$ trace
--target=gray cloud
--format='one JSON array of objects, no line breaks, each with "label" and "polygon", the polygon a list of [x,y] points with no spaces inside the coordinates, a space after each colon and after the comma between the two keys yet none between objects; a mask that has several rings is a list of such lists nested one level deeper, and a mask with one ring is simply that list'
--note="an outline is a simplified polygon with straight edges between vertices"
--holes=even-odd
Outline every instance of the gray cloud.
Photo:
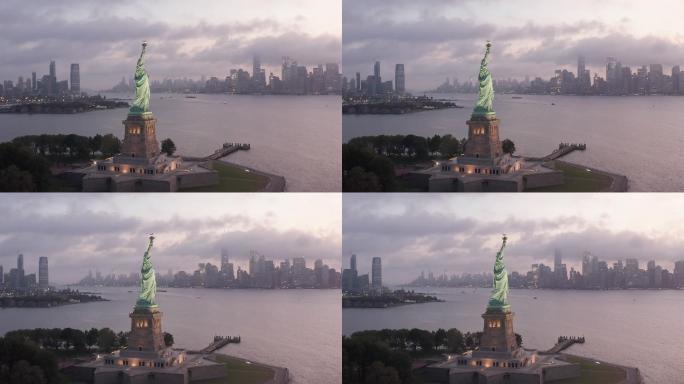
[{"label": "gray cloud", "polygon": [[[49,256],[51,280],[57,282],[74,282],[91,270],[99,269],[103,273],[128,273],[137,271],[146,245],[146,234],[154,232],[158,239],[153,255],[156,269],[164,274],[168,269],[193,270],[199,262],[219,263],[221,248],[228,249],[231,260],[245,267],[250,250],[255,250],[270,259],[280,260],[304,257],[310,265],[317,259],[322,259],[333,268],[339,268],[340,243],[339,233],[313,233],[299,229],[281,230],[274,228],[270,219],[278,213],[268,214],[266,218],[249,216],[245,214],[218,214],[199,219],[173,215],[165,219],[115,214],[115,208],[105,210],[92,208],[98,204],[89,198],[72,199],[53,195],[48,198],[27,198],[9,195],[0,200],[0,216],[9,219],[0,221],[0,263],[6,271],[15,266],[17,253],[24,253],[26,269],[29,273],[37,271],[38,256]],[[104,207],[111,201],[101,197],[100,204]]]},{"label": "gray cloud", "polygon": [[[358,70],[363,78],[372,73],[373,61],[382,61],[382,78],[393,79],[395,62],[405,64],[408,88],[419,91],[437,87],[446,77],[457,78],[462,81],[475,79],[486,39],[494,41],[491,66],[495,78],[551,77],[555,69],[566,68],[576,71],[577,55],[584,55],[589,68],[603,76],[606,56],[617,57],[624,65],[635,67],[658,62],[666,67],[681,64],[682,44],[663,37],[653,36],[637,37],[623,30],[621,24],[607,24],[588,13],[584,19],[567,23],[546,23],[542,20],[522,20],[519,25],[503,26],[488,22],[486,18],[478,19],[465,10],[469,1],[414,3],[406,8],[398,7],[393,3],[372,2],[367,8],[364,1],[345,0],[343,6],[343,65],[345,76],[352,77]],[[455,16],[445,11],[464,10],[465,16]]]},{"label": "gray cloud", "polygon": [[[268,18],[257,18],[233,22],[211,23],[201,20],[182,25],[148,19],[142,16],[131,17],[115,16],[101,10],[98,4],[75,0],[55,2],[5,0],[0,5],[0,53],[0,79],[16,80],[18,76],[28,77],[33,70],[39,77],[47,73],[49,60],[56,60],[58,79],[68,79],[69,63],[77,62],[81,65],[82,87],[94,89],[109,88],[123,77],[132,75],[142,39],[150,42],[147,67],[152,79],[161,80],[166,77],[226,76],[231,68],[241,67],[250,70],[252,55],[260,53],[264,67],[276,70],[282,61],[282,56],[289,56],[305,65],[312,66],[320,63],[340,61],[341,42],[339,37],[324,34],[315,36],[301,29],[295,20],[292,24]],[[132,1],[108,2],[107,8],[125,5]],[[209,45],[190,49],[198,39]]]},{"label": "gray cloud", "polygon": [[[422,272],[473,273],[490,271],[503,232],[510,237],[506,260],[509,271],[527,272],[533,263],[553,264],[554,250],[559,249],[569,267],[579,268],[583,254],[586,250],[610,263],[628,258],[637,258],[643,264],[652,259],[672,271],[674,261],[683,259],[681,251],[684,241],[665,234],[644,233],[639,231],[615,231],[603,225],[602,219],[589,220],[581,216],[555,215],[534,219],[523,217],[488,218],[484,202],[474,203],[481,208],[482,217],[460,216],[447,209],[435,212],[434,207],[470,204],[474,201],[453,196],[449,199],[422,199],[401,196],[388,198],[371,198],[345,197],[343,207],[343,266],[347,268],[350,255],[356,253],[361,274],[370,271],[370,260],[377,255],[383,259],[383,278],[390,283],[406,283]],[[396,209],[396,204],[403,205],[403,210]],[[385,205],[392,208],[384,210]]]}]

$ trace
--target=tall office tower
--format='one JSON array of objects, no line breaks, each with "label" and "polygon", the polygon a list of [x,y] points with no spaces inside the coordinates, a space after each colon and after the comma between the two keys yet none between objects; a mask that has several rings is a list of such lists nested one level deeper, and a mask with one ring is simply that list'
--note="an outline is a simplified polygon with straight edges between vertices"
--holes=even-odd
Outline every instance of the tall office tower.
[{"label": "tall office tower", "polygon": [[560,251],[561,250],[556,249],[554,255],[554,272],[558,273],[559,272],[560,272],[562,264],[562,255]]},{"label": "tall office tower", "polygon": [[405,91],[405,79],[404,64],[396,64],[395,69],[395,89],[397,93],[404,93]]},{"label": "tall office tower", "polygon": [[229,258],[228,251],[225,249],[221,249],[221,272],[227,272],[229,262]]},{"label": "tall office tower", "polygon": [[350,268],[352,271],[356,271],[357,269],[357,264],[356,255],[354,254],[351,255],[350,264]]},{"label": "tall office tower", "polygon": [[77,63],[72,63],[70,69],[70,76],[71,92],[74,93],[80,93],[80,71],[79,64]]},{"label": "tall office tower", "polygon": [[381,92],[382,82],[380,74],[380,62],[376,61],[374,65],[374,90],[372,93],[373,95]]},{"label": "tall office tower", "polygon": [[673,84],[673,93],[680,93],[680,91],[682,87],[681,83],[679,81],[679,76],[681,72],[680,67],[681,66],[677,65],[672,67],[671,76],[671,77]]},{"label": "tall office tower", "polygon": [[49,69],[48,81],[45,88],[47,92],[47,95],[53,95],[55,94],[57,89],[56,80],[56,65],[54,60],[50,62]]},{"label": "tall office tower", "polygon": [[261,72],[261,63],[260,56],[258,55],[254,55],[253,58],[253,69],[252,76],[255,77]]},{"label": "tall office tower", "polygon": [[37,83],[36,76],[36,72],[32,72],[32,91],[36,91],[37,89]]},{"label": "tall office tower", "polygon": [[372,269],[371,288],[374,294],[382,294],[382,278],[381,257],[374,257],[372,260]]},{"label": "tall office tower", "polygon": [[359,92],[361,91],[361,83],[360,72],[356,72],[356,91]]},{"label": "tall office tower", "polygon": [[4,272],[3,267],[4,266],[0,265],[0,286],[4,285]]},{"label": "tall office tower", "polygon": [[19,254],[17,258],[17,269],[21,271],[24,269],[23,254]]},{"label": "tall office tower", "polygon": [[38,284],[39,288],[44,289],[48,288],[49,284],[48,273],[48,258],[44,256],[43,256],[39,258],[39,280]]},{"label": "tall office tower", "polygon": [[577,70],[577,74],[578,78],[581,78],[583,75],[584,77],[585,69],[585,57],[581,55],[578,58]]}]

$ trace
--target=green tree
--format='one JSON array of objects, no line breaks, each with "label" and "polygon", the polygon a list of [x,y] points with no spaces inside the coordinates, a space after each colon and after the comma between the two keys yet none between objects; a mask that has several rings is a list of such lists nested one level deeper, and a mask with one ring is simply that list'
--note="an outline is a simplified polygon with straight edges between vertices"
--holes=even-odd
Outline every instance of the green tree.
[{"label": "green tree", "polygon": [[11,369],[9,384],[45,384],[47,381],[42,370],[39,366],[32,365],[25,360],[20,360],[13,365]]},{"label": "green tree", "polygon": [[98,134],[96,134],[96,135],[90,138],[89,141],[91,153],[93,156],[97,151],[101,151],[101,150],[103,139],[102,135]]},{"label": "green tree", "polygon": [[457,329],[453,328],[446,331],[447,343],[447,347],[449,352],[456,353],[462,353],[465,349],[464,341],[464,337],[462,333]]},{"label": "green tree", "polygon": [[120,148],[121,142],[117,137],[112,134],[107,134],[102,137],[101,149],[100,149],[105,157],[110,157],[116,154],[120,153]]},{"label": "green tree", "polygon": [[439,151],[444,157],[449,158],[459,155],[462,151],[461,142],[456,138],[451,135],[446,135],[441,138],[440,143]]},{"label": "green tree", "polygon": [[444,329],[440,328],[435,332],[435,345],[439,347],[440,346],[446,346],[448,340],[447,333]]},{"label": "green tree", "polygon": [[361,167],[353,167],[343,179],[343,190],[350,192],[382,192],[382,187],[378,179],[377,175],[371,172],[367,172]]},{"label": "green tree", "polygon": [[103,328],[99,330],[98,339],[98,347],[101,352],[110,352],[114,348],[116,340],[116,334],[109,328]]},{"label": "green tree", "polygon": [[85,335],[86,337],[86,344],[89,346],[93,346],[97,344],[99,336],[99,331],[95,328],[91,328],[90,330],[86,331]]},{"label": "green tree", "polygon": [[173,346],[174,342],[174,338],[173,335],[167,332],[164,332],[164,342],[166,347],[170,347]]},{"label": "green tree", "polygon": [[376,361],[367,369],[365,380],[365,384],[402,384],[396,369],[392,367],[386,367],[382,362]]},{"label": "green tree", "polygon": [[441,136],[436,134],[433,137],[428,140],[428,145],[430,153],[432,153],[436,152],[440,150],[441,142]]},{"label": "green tree", "polygon": [[0,191],[5,192],[31,192],[36,191],[36,186],[33,181],[33,176],[28,172],[20,169],[15,165],[11,165],[8,167],[0,170]]},{"label": "green tree", "polygon": [[176,149],[176,146],[174,142],[169,138],[165,139],[161,142],[161,151],[165,153],[169,156],[171,156],[175,153]]},{"label": "green tree", "polygon": [[367,170],[376,174],[380,183],[382,187],[382,190],[386,192],[394,190],[395,186],[395,172],[394,165],[392,161],[386,157],[382,156],[375,156],[368,165]]},{"label": "green tree", "polygon": [[502,141],[502,149],[503,153],[510,154],[512,155],[516,150],[515,145],[513,141],[509,139],[506,139]]},{"label": "green tree", "polygon": [[[32,188],[31,191],[47,191],[51,182],[52,174],[51,176],[49,164],[46,159],[36,154],[28,147],[17,142],[13,141],[14,142],[0,143],[0,169],[5,171],[2,177],[13,184],[9,184],[0,183],[0,190],[5,191],[11,191],[10,187],[15,185],[15,188]],[[30,181],[33,185],[29,184],[27,172],[31,176]],[[8,170],[12,166],[16,168]],[[27,173],[18,172],[22,171]]]}]

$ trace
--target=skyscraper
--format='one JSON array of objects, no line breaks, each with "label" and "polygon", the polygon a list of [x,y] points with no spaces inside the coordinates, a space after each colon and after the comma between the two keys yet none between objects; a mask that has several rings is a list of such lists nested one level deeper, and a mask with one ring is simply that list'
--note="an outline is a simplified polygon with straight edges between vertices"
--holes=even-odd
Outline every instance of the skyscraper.
[{"label": "skyscraper", "polygon": [[560,251],[561,250],[556,249],[554,255],[554,272],[558,273],[559,271],[560,273],[562,262],[562,255]]},{"label": "skyscraper", "polygon": [[359,92],[361,91],[361,83],[360,72],[356,72],[356,91]]},{"label": "skyscraper", "polygon": [[48,95],[54,95],[56,92],[57,87],[56,76],[56,65],[54,60],[50,62],[49,68],[49,72],[48,81],[46,86],[46,90]]},{"label": "skyscraper", "polygon": [[578,79],[580,79],[580,84],[581,82],[581,80],[584,75],[585,71],[585,57],[581,55],[578,57],[577,72]]},{"label": "skyscraper", "polygon": [[221,249],[221,272],[226,272],[228,268],[229,261],[229,257],[228,252],[226,249]]},{"label": "skyscraper", "polygon": [[382,82],[380,74],[380,62],[376,61],[374,65],[374,75],[373,79],[374,81],[373,87],[370,89],[373,91],[369,94],[374,95],[381,92]]},{"label": "skyscraper", "polygon": [[405,79],[404,64],[396,64],[395,69],[395,88],[397,93],[404,93],[405,91]]},{"label": "skyscraper", "polygon": [[80,71],[79,64],[77,63],[72,63],[70,69],[70,82],[71,88],[70,88],[72,93],[80,93]]},{"label": "skyscraper", "polygon": [[372,270],[371,287],[373,294],[382,294],[382,278],[381,257],[374,257],[372,260]]},{"label": "skyscraper", "polygon": [[21,271],[23,271],[24,264],[23,259],[23,254],[19,254],[17,257],[17,269]]},{"label": "skyscraper", "polygon": [[260,56],[258,55],[254,55],[253,58],[253,69],[252,76],[255,77],[261,72],[261,63]]},{"label": "skyscraper", "polygon": [[36,91],[37,89],[37,83],[36,76],[36,72],[32,72],[32,91]]},{"label": "skyscraper", "polygon": [[357,271],[357,264],[356,255],[354,254],[351,255],[350,264],[350,269],[353,271]]},{"label": "skyscraper", "polygon": [[44,289],[48,288],[49,284],[48,273],[48,258],[44,256],[43,256],[39,258],[39,279],[38,284],[39,288]]}]

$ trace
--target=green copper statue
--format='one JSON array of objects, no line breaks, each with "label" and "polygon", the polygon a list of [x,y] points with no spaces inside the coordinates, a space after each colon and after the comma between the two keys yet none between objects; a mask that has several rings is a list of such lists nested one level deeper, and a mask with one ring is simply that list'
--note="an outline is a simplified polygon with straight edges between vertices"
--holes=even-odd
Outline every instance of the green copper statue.
[{"label": "green copper statue", "polygon": [[143,258],[143,263],[141,269],[141,274],[140,291],[138,299],[135,307],[144,308],[156,307],[155,299],[156,291],[156,281],[155,272],[150,259],[150,252],[153,246],[154,236],[150,235],[149,240],[149,244]]},{"label": "green copper statue", "polygon": [[135,100],[129,110],[129,114],[134,115],[140,115],[149,112],[150,88],[148,75],[144,67],[144,56],[147,44],[147,42],[142,42],[142,51],[136,65],[135,78],[136,91],[135,96]]},{"label": "green copper statue", "polygon": [[482,60],[478,77],[479,83],[479,95],[472,115],[482,116],[493,115],[495,114],[492,106],[494,95],[492,77],[488,67],[489,57],[491,42],[488,41],[486,45],[486,49],[484,57]]},{"label": "green copper statue", "polygon": [[510,310],[510,305],[508,301],[508,278],[507,273],[503,259],[503,254],[507,239],[506,235],[504,235],[502,246],[497,254],[493,273],[494,271],[493,289],[488,303],[487,310],[508,311]]}]

